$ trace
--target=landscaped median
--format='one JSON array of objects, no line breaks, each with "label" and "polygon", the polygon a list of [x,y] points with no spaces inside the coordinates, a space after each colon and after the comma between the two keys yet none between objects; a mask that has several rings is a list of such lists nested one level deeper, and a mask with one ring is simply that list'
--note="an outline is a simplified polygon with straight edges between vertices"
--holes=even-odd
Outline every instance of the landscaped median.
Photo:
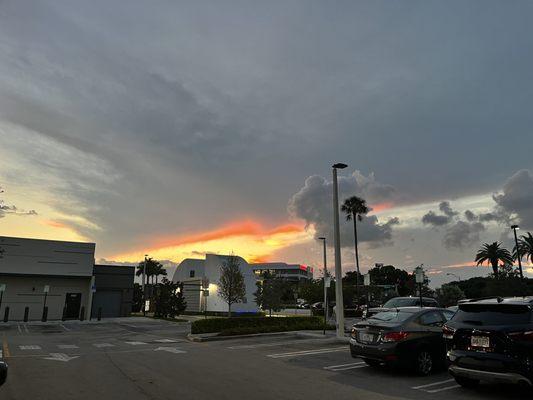
[{"label": "landscaped median", "polygon": [[[299,317],[248,317],[226,318],[216,318],[194,321],[191,325],[191,332],[193,335],[202,334],[217,334],[217,336],[230,336],[292,331],[309,330],[322,330],[324,326],[323,318],[317,317],[297,316]],[[334,329],[333,326],[327,325],[325,329]]]}]

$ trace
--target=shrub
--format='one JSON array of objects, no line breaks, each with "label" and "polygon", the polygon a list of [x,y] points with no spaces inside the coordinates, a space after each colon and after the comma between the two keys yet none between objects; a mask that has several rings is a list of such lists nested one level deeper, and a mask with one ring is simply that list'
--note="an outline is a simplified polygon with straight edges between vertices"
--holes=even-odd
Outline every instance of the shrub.
[{"label": "shrub", "polygon": [[242,317],[240,318],[217,318],[194,321],[191,327],[191,332],[195,334],[220,332],[221,335],[231,335],[255,333],[276,332],[299,330],[318,330],[324,327],[322,318],[316,317],[276,317],[272,318],[264,317]]}]

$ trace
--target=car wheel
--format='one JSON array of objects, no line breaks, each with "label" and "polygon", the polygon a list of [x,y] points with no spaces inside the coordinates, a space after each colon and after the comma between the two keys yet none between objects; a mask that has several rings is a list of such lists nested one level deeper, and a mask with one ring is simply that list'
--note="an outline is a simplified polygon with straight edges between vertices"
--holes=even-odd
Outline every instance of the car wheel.
[{"label": "car wheel", "polygon": [[422,376],[426,376],[430,374],[433,369],[433,358],[432,353],[424,349],[419,351],[416,357],[415,362],[415,369],[417,373]]},{"label": "car wheel", "polygon": [[378,360],[367,359],[363,359],[364,362],[369,366],[375,368],[381,366],[381,362],[377,361]]},{"label": "car wheel", "polygon": [[455,381],[461,386],[465,388],[474,388],[478,386],[480,382],[479,380],[472,379],[464,377],[455,377]]}]

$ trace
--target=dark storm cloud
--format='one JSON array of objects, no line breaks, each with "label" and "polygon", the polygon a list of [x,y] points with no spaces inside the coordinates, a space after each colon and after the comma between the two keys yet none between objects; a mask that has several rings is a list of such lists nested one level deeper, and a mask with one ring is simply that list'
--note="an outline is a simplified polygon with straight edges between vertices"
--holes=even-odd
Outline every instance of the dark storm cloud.
[{"label": "dark storm cloud", "polygon": [[533,229],[533,176],[530,170],[520,170],[510,177],[504,184],[502,193],[493,196],[494,200],[503,212],[516,216],[522,228],[527,229]]},{"label": "dark storm cloud", "polygon": [[425,224],[436,226],[442,226],[448,224],[451,220],[450,216],[444,215],[437,215],[434,211],[430,211],[422,217],[422,222]]},{"label": "dark storm cloud", "polygon": [[450,204],[448,201],[444,201],[439,204],[439,210],[441,211],[447,216],[451,218],[457,215],[459,213],[452,209]]},{"label": "dark storm cloud", "polygon": [[[44,171],[61,181],[46,189],[58,198],[52,206],[65,213],[81,214],[102,228],[96,234],[105,251],[144,243],[142,235],[160,232],[168,234],[220,224],[245,215],[284,220],[286,201],[301,184],[304,176],[324,173],[333,160],[344,161],[356,168],[377,173],[405,194],[399,201],[413,203],[492,191],[501,177],[530,166],[533,82],[529,77],[533,68],[533,29],[529,21],[533,6],[529,1],[415,1],[407,5],[385,1],[323,2],[249,1],[157,2],[129,1],[126,8],[122,1],[58,1],[3,2],[0,11],[0,121],[31,130],[35,136],[51,139],[47,146],[61,150],[33,152],[34,137],[28,139],[30,149],[14,149],[21,133],[2,130],[4,151],[24,155],[28,170]],[[361,229],[374,244],[392,240],[391,226],[368,217]],[[392,186],[370,185],[365,192],[369,198],[389,200]],[[494,157],[487,163],[486,154],[500,154],[502,146],[515,144],[513,157]],[[439,214],[457,220],[445,208]],[[526,222],[527,211],[520,212]]]},{"label": "dark storm cloud", "polygon": [[[303,187],[291,197],[288,207],[289,213],[296,218],[303,219],[307,225],[313,225],[315,232],[315,237],[328,237],[328,243],[332,245],[333,232],[332,191],[333,186],[332,182],[320,176],[315,175],[307,178]],[[395,199],[395,189],[391,186],[377,182],[373,175],[366,177],[357,171],[350,176],[340,176],[339,181],[339,203],[351,196],[356,195],[366,199],[370,207],[374,204]],[[385,222],[380,222],[376,215],[367,215],[358,225],[358,238],[361,243],[368,243],[372,248],[392,244],[392,234],[393,226],[400,223],[399,218],[392,218]],[[341,246],[353,246],[353,222],[345,221],[341,212]]]},{"label": "dark storm cloud", "polygon": [[478,222],[469,223],[464,221],[458,221],[448,228],[446,230],[443,240],[445,247],[449,249],[462,249],[467,248],[479,242],[481,232],[485,231],[485,227],[482,223]]}]

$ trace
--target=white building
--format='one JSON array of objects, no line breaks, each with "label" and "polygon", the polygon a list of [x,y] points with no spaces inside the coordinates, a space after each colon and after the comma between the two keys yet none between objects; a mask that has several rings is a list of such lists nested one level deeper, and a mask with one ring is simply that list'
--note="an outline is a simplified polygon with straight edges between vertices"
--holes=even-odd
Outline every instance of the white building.
[{"label": "white building", "polygon": [[[220,296],[218,292],[218,284],[221,274],[221,268],[229,256],[210,254],[206,254],[205,259],[186,259],[181,262],[177,268],[172,279],[175,282],[183,282],[184,286],[184,295],[187,302],[187,311],[194,312],[202,312],[206,311],[223,313],[228,311],[228,305]],[[232,304],[232,312],[239,313],[251,313],[259,311],[255,302],[253,293],[257,290],[256,285],[256,275],[250,265],[243,258],[238,257],[240,262],[239,266],[240,270],[244,277],[246,292],[245,300],[240,303]],[[209,293],[208,295],[201,289],[208,287]]]},{"label": "white building", "polygon": [[313,279],[313,269],[312,267],[299,264],[289,264],[281,262],[273,262],[269,263],[255,263],[250,265],[258,277],[267,272],[276,277],[292,282],[299,282]]}]

